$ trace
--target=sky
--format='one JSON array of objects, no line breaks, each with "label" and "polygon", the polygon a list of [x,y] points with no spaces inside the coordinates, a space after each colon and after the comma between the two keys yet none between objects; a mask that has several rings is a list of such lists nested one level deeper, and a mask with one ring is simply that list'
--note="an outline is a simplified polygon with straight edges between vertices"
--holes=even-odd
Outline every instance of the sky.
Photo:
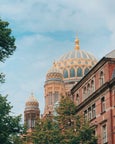
[{"label": "sky", "polygon": [[80,49],[84,50],[91,53],[99,60],[104,56],[115,48],[115,0],[70,0],[34,0],[0,0],[0,18],[5,21],[9,21],[9,26],[12,30],[12,34],[16,39],[15,45],[16,43],[17,48],[13,55],[6,59],[5,63],[0,63],[0,71],[6,74],[6,78],[5,83],[0,86],[0,91],[4,96],[8,93],[8,99],[13,107],[12,112],[16,115],[21,114],[23,115],[24,110],[26,101],[31,94],[32,91],[39,102],[39,107],[42,115],[44,108],[44,84],[47,72],[51,67],[53,62],[59,59],[63,55],[68,52],[74,49],[74,42],[77,34],[80,41]]}]

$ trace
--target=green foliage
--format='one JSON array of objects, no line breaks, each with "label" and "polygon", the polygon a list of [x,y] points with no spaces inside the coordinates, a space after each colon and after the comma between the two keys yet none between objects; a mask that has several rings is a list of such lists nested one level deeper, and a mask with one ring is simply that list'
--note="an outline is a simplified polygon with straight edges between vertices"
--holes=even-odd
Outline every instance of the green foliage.
[{"label": "green foliage", "polygon": [[[11,112],[12,107],[10,103],[10,102],[7,101],[7,96],[5,96],[5,97],[0,94],[0,144],[22,144],[21,138],[20,135],[23,131],[23,126],[21,124],[21,115],[17,116],[13,116]],[[15,38],[12,36],[11,35],[12,30],[9,27],[8,29],[9,23],[0,19],[0,62],[4,62],[10,55],[12,55],[16,48],[15,43]],[[3,83],[5,80],[5,75],[2,73],[0,73],[0,83]]]},{"label": "green foliage", "polygon": [[35,130],[32,135],[32,138],[35,144],[58,144],[60,141],[61,136],[60,133],[59,127],[57,122],[52,119],[52,117],[45,117],[47,118],[38,121],[36,126]]},{"label": "green foliage", "polygon": [[15,38],[12,36],[11,35],[12,30],[9,28],[8,29],[9,23],[5,21],[2,21],[0,18],[0,61],[3,62],[4,62],[5,59],[9,57],[10,54],[11,56],[16,48],[15,43]]},{"label": "green foliage", "polygon": [[38,121],[35,130],[32,135],[32,139],[34,143],[35,144],[97,144],[97,138],[93,135],[93,131],[94,131],[87,122],[85,122],[83,117],[78,115],[76,115],[76,107],[73,102],[69,97],[62,97],[61,101],[60,101],[59,105],[56,109],[56,116],[54,116],[50,115],[43,119]]},{"label": "green foliage", "polygon": [[2,97],[4,96],[0,95],[0,143],[8,144],[12,143],[13,139],[14,136],[18,136],[18,133],[19,135],[22,131],[22,127],[23,128],[21,124],[20,125],[21,119],[21,115],[19,116],[11,116],[11,111],[12,107],[8,101],[7,102],[7,97]]},{"label": "green foliage", "polygon": [[[0,62],[4,62],[6,58],[7,58],[11,55],[12,55],[16,48],[15,43],[15,38],[11,35],[12,31],[9,27],[8,29],[9,23],[5,21],[2,21],[0,18]],[[4,80],[4,76],[1,72],[0,75],[0,83],[4,82],[5,78]]]}]

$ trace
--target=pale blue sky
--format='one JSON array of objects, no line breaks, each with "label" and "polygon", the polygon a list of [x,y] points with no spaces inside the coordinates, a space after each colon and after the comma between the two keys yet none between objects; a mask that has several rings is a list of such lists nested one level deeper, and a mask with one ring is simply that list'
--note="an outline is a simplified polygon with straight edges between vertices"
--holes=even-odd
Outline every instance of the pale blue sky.
[{"label": "pale blue sky", "polygon": [[5,63],[1,64],[0,68],[2,72],[6,73],[6,83],[0,86],[1,92],[3,95],[9,94],[8,99],[13,106],[13,112],[16,114],[23,114],[25,106],[25,102],[30,95],[32,91],[33,91],[40,104],[41,113],[43,113],[44,107],[44,83],[46,74],[48,70],[52,65],[53,61],[58,59],[62,55],[66,53],[67,51],[71,51],[74,47],[74,41],[77,33],[80,40],[80,48],[90,52],[94,54],[97,59],[101,58],[106,54],[115,48],[115,1],[113,0],[110,1],[106,0],[43,0],[0,0],[0,17],[4,20],[8,21],[13,32],[13,34],[16,39],[16,43],[17,49],[14,54],[8,59],[7,59]]}]

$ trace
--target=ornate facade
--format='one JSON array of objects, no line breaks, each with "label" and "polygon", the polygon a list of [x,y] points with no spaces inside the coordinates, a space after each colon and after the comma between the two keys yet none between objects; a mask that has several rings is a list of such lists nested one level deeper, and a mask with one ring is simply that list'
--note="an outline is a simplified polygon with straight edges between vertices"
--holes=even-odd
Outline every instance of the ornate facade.
[{"label": "ornate facade", "polygon": [[65,54],[58,59],[60,60],[55,61],[55,62],[52,67],[48,72],[46,76],[46,79],[44,87],[45,99],[45,106],[44,115],[53,112],[53,108],[55,103],[60,100],[60,96],[63,95],[68,94],[70,93],[70,89],[85,75],[88,73],[88,72],[97,62],[96,58],[91,54],[85,51],[80,49],[79,40],[77,37],[75,41],[75,49]]},{"label": "ornate facade", "polygon": [[[60,59],[53,63],[53,65],[48,71],[46,75],[46,80],[44,86],[44,93],[45,101],[44,116],[54,112],[54,108],[60,100],[60,96],[69,94],[73,100],[76,105],[76,114],[80,114],[84,115],[85,119],[90,120],[91,126],[95,128],[95,133],[98,137],[98,144],[115,144],[115,88],[115,50],[114,50],[101,59],[98,63],[95,57],[91,54],[87,52],[80,49],[78,37],[75,41],[75,49],[62,56]],[[30,131],[35,125],[36,120],[39,118],[40,114],[39,108],[39,104],[35,97],[32,94],[27,101],[24,113],[24,119]]]},{"label": "ornate facade", "polygon": [[34,97],[33,92],[26,102],[24,114],[24,121],[27,126],[28,130],[28,132],[31,132],[35,126],[35,124],[38,118],[40,118],[40,115],[39,104],[37,100],[35,97]]}]

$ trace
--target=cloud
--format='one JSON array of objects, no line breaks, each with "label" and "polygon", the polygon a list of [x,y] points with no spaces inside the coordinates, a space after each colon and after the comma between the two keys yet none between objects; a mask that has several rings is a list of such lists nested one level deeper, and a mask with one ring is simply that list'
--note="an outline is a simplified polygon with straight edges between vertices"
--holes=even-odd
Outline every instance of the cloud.
[{"label": "cloud", "polygon": [[[104,4],[102,2],[99,6],[99,1],[91,1],[89,2],[81,0],[82,1],[76,1],[72,0],[71,2],[66,0],[58,1],[51,1],[53,0],[45,1],[36,0],[34,1],[28,1],[30,2],[24,1],[16,1],[13,3],[9,3],[1,5],[1,10],[0,10],[5,16],[9,17],[19,24],[20,25],[17,25],[19,29],[21,29],[24,31],[40,32],[53,31],[64,30],[62,31],[70,30],[77,31],[79,26],[81,31],[88,30],[95,28],[99,28],[98,27],[100,23],[94,23],[98,20],[99,20],[103,22],[102,17],[105,12],[104,7],[100,7]],[[4,13],[5,6],[7,8]],[[89,23],[91,23],[90,25],[89,27]]]},{"label": "cloud", "polygon": [[16,38],[17,49],[14,53],[1,67],[2,71],[6,74],[6,83],[2,87],[2,91],[9,94],[9,100],[13,102],[14,110],[17,113],[23,113],[25,103],[26,99],[30,94],[32,90],[35,91],[35,95],[36,95],[40,102],[40,108],[43,113],[44,101],[44,97],[43,99],[44,91],[43,87],[44,83],[46,74],[48,70],[52,65],[53,61],[58,59],[62,55],[66,53],[67,51],[71,51],[74,47],[74,39],[77,31],[80,41],[80,48],[91,52],[99,59],[107,53],[113,49],[115,49],[115,11],[114,7],[115,1],[113,0],[109,1],[105,0],[99,1],[101,0],[75,0],[60,0],[62,1],[56,0],[41,0],[17,0],[13,1],[5,0],[0,2],[0,12],[1,18],[10,22],[10,26],[13,30],[13,34]]}]

